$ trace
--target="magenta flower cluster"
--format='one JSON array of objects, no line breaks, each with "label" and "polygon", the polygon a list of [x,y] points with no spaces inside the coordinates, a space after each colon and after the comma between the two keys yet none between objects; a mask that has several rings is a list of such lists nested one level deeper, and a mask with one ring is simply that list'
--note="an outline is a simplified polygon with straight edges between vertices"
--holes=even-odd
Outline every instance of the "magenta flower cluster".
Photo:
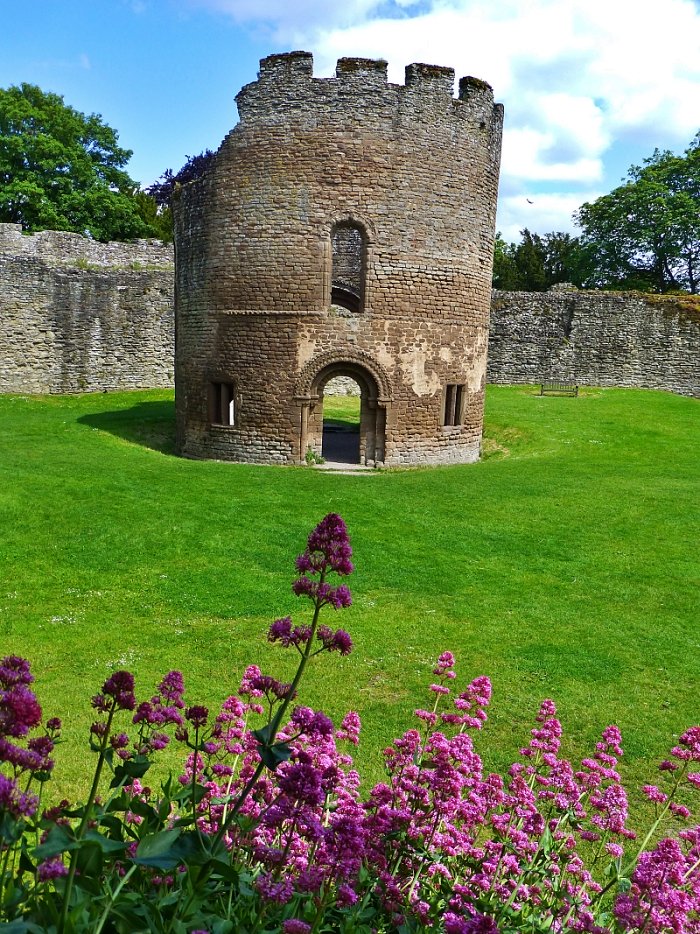
[{"label": "magenta flower cluster", "polygon": [[[170,671],[147,700],[138,702],[132,673],[115,671],[91,700],[98,717],[90,733],[99,762],[86,805],[75,808],[64,802],[40,815],[31,784],[49,777],[59,720],[44,725],[27,661],[12,655],[0,661],[0,868],[0,919],[21,930],[79,931],[102,930],[112,909],[120,930],[255,931],[307,934],[329,931],[386,934],[391,931],[490,934],[505,931],[664,934],[700,934],[700,824],[691,824],[690,796],[700,789],[700,726],[686,730],[659,767],[660,781],[642,787],[656,814],[641,843],[630,825],[627,796],[619,770],[623,739],[616,725],[607,726],[591,754],[576,765],[561,755],[562,729],[553,700],[542,701],[527,743],[504,775],[486,772],[474,741],[486,722],[492,693],[490,680],[482,675],[460,689],[453,653],[442,652],[433,669],[426,707],[415,711],[415,724],[384,749],[385,780],[364,792],[350,750],[360,742],[359,714],[349,711],[338,728],[324,712],[295,703],[303,672],[312,657],[325,652],[348,656],[353,644],[347,632],[319,623],[320,610],[350,605],[350,591],[330,578],[352,572],[350,544],[342,518],[329,514],[310,535],[292,590],[313,602],[312,622],[296,626],[288,616],[273,622],[267,639],[299,653],[297,674],[287,684],[251,665],[217,714],[201,704],[185,704],[182,674]],[[152,757],[170,741],[169,730],[188,750],[181,776],[157,792],[141,782]],[[103,765],[112,768],[111,790],[103,802],[97,794]],[[680,823],[677,834],[660,836],[672,821]],[[123,717],[130,735],[116,724]]]},{"label": "magenta flower cluster", "polygon": [[31,817],[37,810],[39,799],[31,790],[33,784],[46,781],[54,767],[54,761],[51,756],[60,733],[61,723],[58,718],[52,718],[46,723],[42,735],[27,738],[29,733],[42,724],[42,709],[30,686],[34,680],[29,664],[26,660],[17,656],[6,656],[0,660],[0,767],[7,772],[0,772],[0,823],[4,812],[19,817]]},{"label": "magenta flower cluster", "polygon": [[[387,778],[362,797],[359,778],[345,744],[357,744],[361,721],[355,712],[348,714],[338,730],[324,713],[297,705],[277,737],[292,750],[289,759],[257,780],[241,808],[241,820],[226,829],[226,847],[249,867],[267,916],[309,905],[350,913],[371,896],[387,926],[379,930],[437,930],[450,934],[510,930],[509,919],[534,914],[547,919],[547,930],[676,932],[697,931],[700,918],[700,825],[636,854],[636,834],[628,825],[627,797],[617,768],[623,744],[617,726],[606,727],[592,754],[575,767],[560,755],[562,729],[553,700],[542,701],[529,741],[505,776],[485,773],[471,735],[485,724],[492,691],[488,677],[475,678],[462,692],[455,688],[455,658],[444,652],[433,672],[437,679],[428,689],[434,701],[431,711],[416,710],[419,728],[408,730],[384,751]],[[227,699],[196,762],[197,780],[206,791],[196,807],[199,831],[213,836],[222,825],[229,804],[248,784],[258,765],[258,747],[250,723],[263,709],[255,700],[258,672],[247,670],[238,694]],[[700,760],[699,732],[687,731],[661,768],[675,783],[665,800],[671,801],[679,787],[696,788],[691,764]],[[303,930],[309,919],[286,920],[281,930]],[[195,758],[192,754],[180,782],[191,783]]]},{"label": "magenta flower cluster", "polygon": [[342,518],[336,514],[328,514],[309,535],[306,550],[296,558],[296,566],[301,575],[292,585],[293,592],[298,596],[306,596],[313,600],[318,608],[327,604],[338,610],[351,605],[351,595],[347,586],[343,584],[331,586],[326,579],[331,572],[343,577],[353,572],[353,566],[351,560],[352,552],[346,527]]}]

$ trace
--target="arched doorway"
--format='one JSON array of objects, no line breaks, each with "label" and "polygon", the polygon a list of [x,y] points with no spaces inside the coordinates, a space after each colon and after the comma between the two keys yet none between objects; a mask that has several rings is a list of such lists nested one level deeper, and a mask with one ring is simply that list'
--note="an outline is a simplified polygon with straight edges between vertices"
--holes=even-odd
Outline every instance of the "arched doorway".
[{"label": "arched doorway", "polygon": [[[386,380],[380,372],[375,375],[370,367],[354,360],[334,360],[323,365],[319,360],[317,367],[309,366],[303,379],[297,399],[301,406],[300,441],[300,463],[322,456],[330,461],[371,466],[383,465],[385,452],[386,408],[389,401]],[[331,421],[339,422],[338,418],[328,418],[328,424],[324,425],[325,389],[330,381],[342,377],[356,385],[359,393],[359,408],[356,427],[350,418],[345,419],[347,432],[330,432]]]}]

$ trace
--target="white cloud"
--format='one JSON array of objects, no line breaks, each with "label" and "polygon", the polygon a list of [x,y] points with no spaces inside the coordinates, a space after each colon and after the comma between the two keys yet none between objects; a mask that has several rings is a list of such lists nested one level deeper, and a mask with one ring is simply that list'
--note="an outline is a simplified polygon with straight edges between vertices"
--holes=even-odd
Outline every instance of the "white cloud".
[{"label": "white cloud", "polygon": [[342,3],[314,0],[183,0],[179,2],[229,13],[238,23],[265,24],[278,44],[276,49],[305,48],[314,53],[316,75],[333,75],[337,58],[349,55],[388,59],[390,81],[402,82],[404,66],[414,61],[453,66],[458,77],[470,73],[491,83],[506,112],[502,170],[503,187],[531,193],[544,191],[551,205],[540,217],[559,218],[555,228],[564,230],[564,211],[594,197],[592,190],[609,190],[620,177],[606,178],[605,158],[611,144],[629,141],[649,154],[656,147],[682,150],[696,133],[700,117],[700,6],[693,0],[664,0],[662,5],[641,3],[637,0],[461,0],[346,0]]},{"label": "white cloud", "polygon": [[497,227],[506,242],[518,242],[520,238],[520,231],[526,228],[533,232],[545,233],[553,231],[569,232],[575,234],[579,232],[573,223],[572,216],[583,200],[593,200],[604,192],[593,191],[583,199],[579,193],[557,192],[534,194],[530,197],[523,194],[503,195],[499,200]]}]

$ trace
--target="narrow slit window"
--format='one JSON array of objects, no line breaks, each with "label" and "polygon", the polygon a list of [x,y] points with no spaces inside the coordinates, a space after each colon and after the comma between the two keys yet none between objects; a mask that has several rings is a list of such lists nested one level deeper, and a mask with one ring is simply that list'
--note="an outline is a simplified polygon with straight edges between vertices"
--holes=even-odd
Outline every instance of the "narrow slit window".
[{"label": "narrow slit window", "polygon": [[362,312],[364,305],[365,270],[366,262],[366,236],[362,227],[349,221],[334,225],[331,236],[332,270],[331,305],[354,314]]},{"label": "narrow slit window", "polygon": [[210,386],[209,400],[210,404],[210,420],[212,424],[230,427],[234,427],[236,418],[234,384],[227,382],[212,382]]},{"label": "narrow slit window", "polygon": [[447,427],[458,426],[463,425],[464,413],[464,402],[466,393],[464,384],[447,384],[445,388],[444,403],[443,425]]}]

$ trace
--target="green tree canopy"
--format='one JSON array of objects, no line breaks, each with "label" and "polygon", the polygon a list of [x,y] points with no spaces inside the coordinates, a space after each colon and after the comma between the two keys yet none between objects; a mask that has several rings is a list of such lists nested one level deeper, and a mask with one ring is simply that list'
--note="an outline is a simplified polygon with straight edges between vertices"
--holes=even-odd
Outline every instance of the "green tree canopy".
[{"label": "green tree canopy", "polygon": [[0,90],[0,222],[19,223],[27,231],[50,229],[87,233],[98,240],[125,240],[156,235],[157,231],[147,220],[150,209],[137,185],[124,170],[132,152],[118,146],[118,134],[95,114],[87,116],[66,105],[61,96],[43,91],[34,85],[23,84]]},{"label": "green tree canopy", "polygon": [[683,289],[695,294],[700,290],[700,132],[682,156],[658,149],[641,165],[629,168],[627,182],[594,202],[583,204],[575,216],[583,232],[582,243],[592,256],[595,272],[590,286],[624,288],[663,292]]},{"label": "green tree canopy", "polygon": [[520,232],[522,240],[519,244],[507,243],[498,233],[495,240],[493,283],[495,288],[504,290],[545,291],[556,283],[568,282],[582,288],[589,273],[587,256],[578,239],[565,232],[552,232],[544,235],[534,234],[526,228]]}]

